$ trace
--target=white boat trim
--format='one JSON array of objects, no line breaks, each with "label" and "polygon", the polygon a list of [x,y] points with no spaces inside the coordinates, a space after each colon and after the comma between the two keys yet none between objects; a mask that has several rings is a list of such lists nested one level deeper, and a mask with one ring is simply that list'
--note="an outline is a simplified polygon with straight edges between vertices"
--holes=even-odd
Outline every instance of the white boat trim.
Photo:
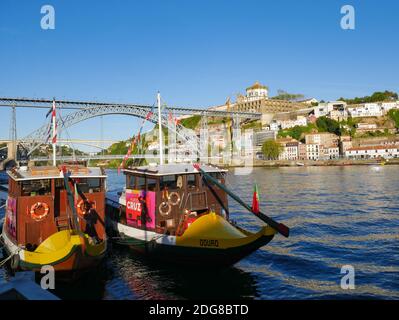
[{"label": "white boat trim", "polygon": [[176,237],[174,236],[160,234],[152,231],[143,230],[125,225],[118,222],[112,222],[113,226],[118,232],[123,234],[126,236],[143,241],[149,242],[154,240],[157,244],[168,245],[176,245]]}]

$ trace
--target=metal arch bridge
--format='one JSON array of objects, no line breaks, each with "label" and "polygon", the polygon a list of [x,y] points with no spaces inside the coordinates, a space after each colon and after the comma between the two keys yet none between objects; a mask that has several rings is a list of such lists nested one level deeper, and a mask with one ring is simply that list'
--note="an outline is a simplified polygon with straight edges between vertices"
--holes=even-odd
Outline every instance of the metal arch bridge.
[{"label": "metal arch bridge", "polygon": [[[58,157],[57,155],[57,160],[64,161],[90,160],[117,160],[122,159],[127,155],[77,155],[73,156],[64,156]],[[127,157],[130,159],[159,159],[159,155],[150,155],[152,154],[145,155],[139,154],[137,155],[131,155]],[[53,159],[47,156],[38,156],[30,159],[30,160],[35,162],[46,161],[50,161]]]},{"label": "metal arch bridge", "polygon": [[[198,115],[210,117],[235,117],[249,119],[260,119],[262,113],[232,111],[223,111],[206,109],[190,108],[184,107],[168,106],[168,110],[172,111],[176,115]],[[114,103],[99,102],[79,101],[56,100],[57,108],[75,110],[105,106],[117,106],[131,108],[141,108],[150,111],[153,107],[152,105],[136,104]],[[27,108],[41,108],[48,109],[52,106],[53,100],[43,99],[15,98],[0,97],[0,106],[6,107]]]},{"label": "metal arch bridge", "polygon": [[[146,118],[150,111],[153,110],[153,106],[148,105],[130,104],[105,103],[101,102],[89,102],[60,100],[56,102],[58,108],[75,110],[77,111],[68,114],[61,119],[57,118],[57,124],[58,132],[82,121],[99,116],[117,114],[135,116],[141,118]],[[231,117],[237,120],[235,122],[237,125],[240,118],[249,119],[260,119],[261,113],[235,112],[220,111],[205,109],[206,110],[188,108],[174,107],[168,107],[166,111],[165,108],[162,113],[162,125],[178,135],[190,148],[193,152],[198,153],[200,142],[197,136],[190,130],[179,124],[168,121],[168,116],[167,111],[171,111],[176,115],[199,115],[204,118],[211,117]],[[53,102],[52,100],[40,99],[0,98],[0,106],[16,108],[16,107],[27,108],[42,108],[49,109]],[[48,132],[48,123],[41,127],[22,139],[21,143],[28,152],[28,156],[41,145],[44,143]],[[152,113],[148,120],[154,123],[159,122],[156,113]]]},{"label": "metal arch bridge", "polygon": [[[98,149],[104,150],[108,147],[106,146],[114,143],[121,142],[118,140],[112,140],[84,139],[58,139],[57,143],[61,145],[69,145],[71,144],[82,145],[95,148]],[[9,143],[13,143],[14,141],[7,139],[0,139],[0,150],[7,149]],[[21,142],[17,138],[16,142],[17,144]],[[5,146],[1,147],[2,144],[5,144]]]}]

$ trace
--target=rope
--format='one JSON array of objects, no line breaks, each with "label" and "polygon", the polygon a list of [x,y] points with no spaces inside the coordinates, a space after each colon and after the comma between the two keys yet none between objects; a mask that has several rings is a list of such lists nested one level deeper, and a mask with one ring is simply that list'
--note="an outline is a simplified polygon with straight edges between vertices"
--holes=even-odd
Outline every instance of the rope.
[{"label": "rope", "polygon": [[5,204],[1,206],[0,205],[0,209],[2,209],[7,205]]},{"label": "rope", "polygon": [[149,120],[153,113],[153,109],[151,109],[146,116],[142,121],[140,128],[139,128],[137,136],[133,136],[132,141],[130,147],[127,152],[121,163],[118,167],[118,175],[120,172],[121,168],[124,168],[126,162],[133,151],[134,147],[137,146],[137,153],[139,150],[139,144],[141,140],[141,133],[145,123],[146,123],[147,120]]},{"label": "rope", "polygon": [[12,259],[13,256],[19,253],[20,250],[21,252],[21,249],[17,249],[14,253],[11,254],[5,259],[0,262],[0,268],[2,268],[8,261]]},{"label": "rope", "polygon": [[[69,132],[67,128],[66,128],[64,124],[65,124],[64,120],[60,111],[59,112],[59,118],[64,126],[64,131],[65,129],[66,134],[70,141],[69,140],[69,144],[72,146],[73,158],[75,161],[76,159],[75,150],[75,146],[71,140],[72,140],[69,134]],[[61,157],[62,155],[62,145],[61,147]],[[60,133],[61,135],[61,130]]]}]

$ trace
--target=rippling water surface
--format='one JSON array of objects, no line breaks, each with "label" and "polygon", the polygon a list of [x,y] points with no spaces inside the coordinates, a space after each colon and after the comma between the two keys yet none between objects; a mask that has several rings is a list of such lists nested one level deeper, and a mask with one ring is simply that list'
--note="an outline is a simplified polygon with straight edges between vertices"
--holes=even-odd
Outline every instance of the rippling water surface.
[{"label": "rippling water surface", "polygon": [[[276,236],[273,241],[234,266],[224,270],[214,269],[212,265],[205,265],[199,270],[159,264],[143,259],[124,248],[112,246],[108,257],[103,266],[74,285],[58,284],[56,293],[63,298],[120,299],[173,299],[210,298],[275,299],[335,299],[358,298],[399,299],[399,166],[364,166],[356,167],[254,168],[250,175],[242,176],[234,175],[232,169],[228,177],[228,186],[250,204],[254,181],[258,182],[262,211],[291,227],[290,239]],[[233,219],[248,230],[257,230],[262,223],[245,211],[231,200],[230,207]],[[341,276],[340,272],[343,265],[352,265],[355,269],[355,290],[343,290],[340,286]],[[124,187],[124,178],[110,169],[108,183],[110,197],[116,198],[116,192]],[[0,277],[4,276],[4,272],[0,270]]]}]

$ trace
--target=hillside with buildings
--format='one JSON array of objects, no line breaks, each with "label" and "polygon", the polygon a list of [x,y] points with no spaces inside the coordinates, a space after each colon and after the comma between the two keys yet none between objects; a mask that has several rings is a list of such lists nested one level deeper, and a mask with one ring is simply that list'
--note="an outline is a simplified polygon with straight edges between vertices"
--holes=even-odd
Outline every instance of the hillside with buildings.
[{"label": "hillside with buildings", "polygon": [[[399,158],[399,102],[397,98],[397,94],[389,91],[375,93],[367,97],[325,102],[320,102],[314,98],[305,99],[301,94],[290,94],[280,90],[278,95],[274,97],[268,97],[269,88],[256,81],[253,86],[247,87],[245,95],[238,94],[235,101],[228,100],[222,105],[211,107],[210,110],[245,112],[251,112],[260,114],[259,120],[240,120],[239,126],[242,132],[250,131],[251,150],[238,150],[235,146],[240,145],[233,136],[234,118],[208,117],[207,123],[209,142],[209,148],[215,156],[223,156],[227,153],[246,156],[251,155],[254,159],[300,161],[307,160],[362,159],[382,159]],[[156,131],[148,132],[142,136],[142,144],[139,149],[132,151],[142,153],[155,151],[159,148]],[[200,137],[201,119],[200,115],[181,117],[178,121],[185,127],[192,130]],[[112,145],[104,154],[126,154],[131,142],[128,140]],[[273,141],[279,146],[277,155],[273,153],[265,153],[264,144],[268,141]],[[183,144],[177,144],[176,151],[183,155],[189,152]],[[113,168],[120,164],[120,160],[113,160],[107,164]],[[168,133],[165,128],[164,134],[167,141]],[[164,152],[169,153],[167,144]],[[373,101],[376,99],[386,99],[383,101]],[[273,158],[266,155],[273,154]]]},{"label": "hillside with buildings", "polygon": [[[242,130],[253,129],[253,157],[264,158],[262,147],[265,141],[272,140],[281,145],[277,160],[328,160],[342,158],[354,159],[395,158],[399,157],[399,103],[397,94],[389,91],[381,92],[376,92],[369,96],[351,99],[341,99],[337,101],[321,102],[314,98],[304,99],[297,99],[299,95],[281,94],[277,97],[268,98],[268,87],[258,82],[247,88],[245,95],[238,94],[235,102],[228,100],[226,104],[211,108],[217,110],[252,112],[261,113],[260,119],[255,121],[244,121],[240,124]],[[223,150],[231,144],[228,140],[232,119],[224,119],[218,123],[209,122],[209,134],[211,143],[216,144]],[[278,99],[282,97],[287,99]]]}]

